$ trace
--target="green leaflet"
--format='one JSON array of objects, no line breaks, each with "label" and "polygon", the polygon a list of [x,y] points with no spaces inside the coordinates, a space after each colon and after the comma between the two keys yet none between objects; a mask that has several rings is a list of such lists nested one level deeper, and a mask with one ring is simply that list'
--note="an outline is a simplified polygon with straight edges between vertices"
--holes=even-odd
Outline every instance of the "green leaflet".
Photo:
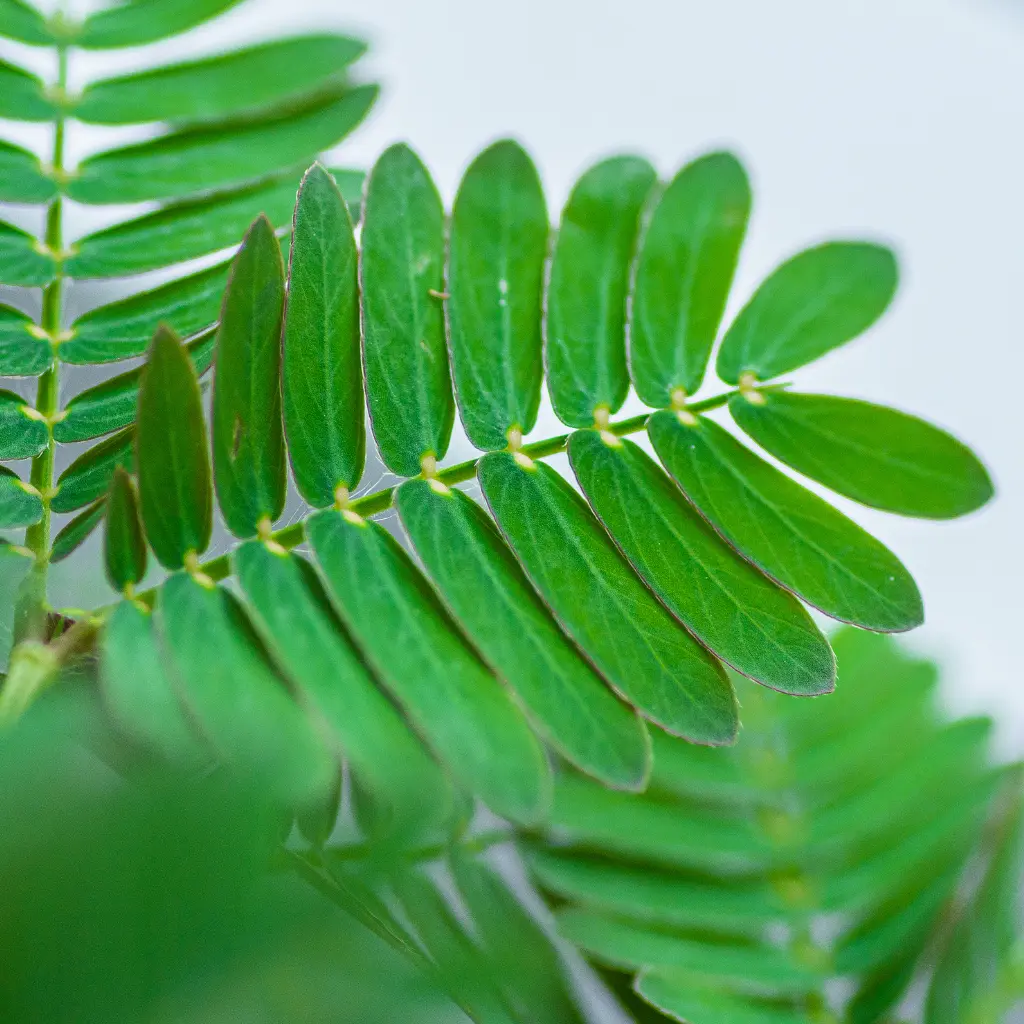
[{"label": "green leaflet", "polygon": [[72,520],[58,533],[53,542],[50,554],[50,564],[58,564],[74,554],[92,535],[104,519],[106,510],[106,496],[100,498]]},{"label": "green leaflet", "polygon": [[100,643],[100,682],[106,706],[118,722],[132,738],[173,761],[198,762],[203,758],[202,745],[186,715],[163,662],[152,617],[148,610],[130,601],[119,603],[105,625]]},{"label": "green leaflet", "polygon": [[216,345],[212,414],[213,467],[218,501],[228,527],[240,538],[255,535],[263,519],[276,520],[283,512],[287,482],[280,385],[281,361],[281,336],[285,279],[280,249],[270,222],[264,216],[255,221],[236,257],[223,304]]},{"label": "green leaflet", "polygon": [[324,168],[316,164],[307,174],[300,189],[295,212],[283,341],[282,401],[289,455],[298,490],[312,506],[322,508],[333,504],[339,485],[354,491],[363,475],[366,445],[360,340],[358,253],[351,220],[337,183]]},{"label": "green leaflet", "polygon": [[[138,404],[137,443],[141,510],[147,538],[159,562],[171,571],[182,568],[189,554],[202,554],[209,545],[213,520],[211,474],[201,396],[194,370],[184,346],[173,333],[162,327],[155,336],[142,378]],[[166,429],[169,423],[175,424],[175,430]]]},{"label": "green leaflet", "polygon": [[56,264],[51,254],[40,246],[31,235],[6,222],[0,221],[0,284],[24,287],[44,287],[52,281],[56,271]]},{"label": "green leaflet", "polygon": [[39,454],[47,445],[49,440],[49,432],[46,422],[41,418],[36,418],[33,408],[20,396],[6,390],[0,390],[0,461],[12,461],[32,458]]},{"label": "green leaflet", "polygon": [[0,60],[0,118],[4,118],[19,121],[42,122],[54,119],[57,113],[57,108],[47,96],[44,83],[34,75],[4,60]]},{"label": "green leaflet", "polygon": [[828,504],[755,455],[714,422],[701,417],[696,426],[684,425],[674,413],[660,412],[652,417],[647,430],[660,459],[694,505],[743,556],[772,578],[830,617],[881,632],[906,631],[924,621],[920,595],[910,574],[888,549]]},{"label": "green leaflet", "polygon": [[44,173],[41,163],[33,153],[0,140],[0,202],[36,204],[46,203],[57,194],[57,188],[53,180]]},{"label": "green leaflet", "polygon": [[713,944],[667,931],[655,930],[576,908],[561,911],[556,915],[560,934],[608,965],[621,967],[667,969],[687,972],[697,980],[721,985],[739,992],[773,993],[779,995],[802,995],[815,992],[823,980],[821,974],[799,964],[787,950],[765,945]]},{"label": "green leaflet", "polygon": [[49,341],[36,337],[32,330],[34,326],[32,319],[22,312],[0,304],[0,376],[34,376],[47,370],[53,361],[53,354]]},{"label": "green leaflet", "polygon": [[828,643],[799,602],[734,553],[685,501],[660,468],[633,443],[591,430],[574,433],[569,444],[570,461],[577,478],[593,509],[635,569],[671,612],[716,655],[736,670],[781,692],[810,695],[832,692],[835,685],[835,660]]},{"label": "green leaflet", "polygon": [[259,123],[193,129],[90,157],[80,165],[78,174],[67,186],[68,196],[81,203],[106,204],[176,198],[235,187],[286,173],[296,173],[320,152],[336,144],[362,121],[375,101],[378,90],[376,86],[361,86],[302,111]]},{"label": "green leaflet", "polygon": [[352,768],[361,796],[368,793],[377,823],[390,828],[443,823],[452,816],[451,793],[445,777],[364,667],[358,654],[333,617],[311,567],[301,559],[256,541],[243,544],[232,556],[255,625],[276,663],[321,717]]},{"label": "green leaflet", "polygon": [[132,472],[135,466],[135,427],[128,427],[83,453],[60,476],[51,505],[54,512],[62,514],[78,510],[96,501],[106,494],[118,466]]},{"label": "green leaflet", "polygon": [[368,184],[361,241],[361,269],[364,358],[369,408],[373,431],[382,460],[392,472],[408,478],[419,474],[424,455],[441,459],[446,454],[454,419],[454,404],[448,366],[442,293],[444,286],[444,212],[438,192],[425,167],[407,146],[399,144],[388,149],[375,165]]},{"label": "green leaflet", "polygon": [[326,796],[334,785],[335,763],[311,723],[261,656],[241,611],[229,594],[181,572],[172,576],[162,589],[157,612],[180,694],[214,750],[246,779],[257,779],[289,808],[305,806]]},{"label": "green leaflet", "polygon": [[43,516],[43,505],[38,491],[9,470],[0,465],[0,529],[16,529],[31,526],[39,522]]},{"label": "green leaflet", "polygon": [[210,268],[147,292],[139,293],[89,312],[74,323],[71,338],[60,345],[59,356],[63,362],[88,365],[132,358],[145,353],[157,329],[163,324],[180,336],[187,338],[206,330],[217,321],[232,262],[227,261]]},{"label": "green leaflet", "polygon": [[767,380],[809,363],[864,332],[885,312],[897,289],[898,269],[894,255],[886,248],[868,243],[832,242],[801,252],[775,270],[764,282],[728,330],[717,358],[717,373],[723,381],[735,385],[748,373],[758,380]]},{"label": "green leaflet", "polygon": [[485,496],[498,525],[535,586],[562,625],[614,688],[653,722],[692,741],[713,744],[732,743],[738,727],[736,699],[721,667],[679,624],[637,578],[578,495],[548,466],[525,459],[525,465],[508,452],[488,454],[479,465],[479,478]]},{"label": "green leaflet", "polygon": [[125,2],[115,7],[99,11],[89,16],[74,41],[75,45],[87,49],[108,49],[140,46],[176,35],[202,24],[235,6],[241,0],[148,0],[144,3]]},{"label": "green leaflet", "polygon": [[763,394],[763,402],[754,403],[741,397],[730,401],[730,411],[737,424],[765,450],[794,469],[845,496],[869,506],[904,515],[938,519],[956,518],[982,507],[995,493],[988,473],[970,449],[945,432],[917,418],[895,410],[852,399],[774,391]]},{"label": "green leaflet", "polygon": [[50,46],[58,41],[51,30],[50,26],[41,14],[30,5],[19,0],[0,0],[0,36],[30,45]]},{"label": "green leaflet", "polygon": [[801,1012],[781,1004],[764,1003],[726,995],[695,982],[693,974],[668,970],[644,971],[635,984],[637,994],[673,1019],[704,1024],[715,1021],[731,1024],[810,1024],[809,1018]]},{"label": "green leaflet", "polygon": [[105,547],[105,563],[108,578],[116,591],[127,594],[142,581],[146,574],[147,560],[147,548],[139,513],[137,493],[132,479],[121,467],[115,473],[107,501]]},{"label": "green leaflet", "polygon": [[[141,367],[104,381],[100,384],[75,396],[64,409],[64,417],[54,426],[54,436],[60,443],[70,443],[99,437],[135,423],[140,382],[143,371]],[[211,329],[185,346],[198,377],[202,377],[210,368],[214,355],[216,331]]]},{"label": "green leaflet", "polygon": [[460,491],[437,492],[429,481],[413,480],[398,489],[397,507],[413,544],[452,613],[488,664],[514,691],[538,728],[559,753],[585,772],[616,788],[639,789],[645,785],[649,769],[649,744],[643,724],[611,692],[562,635],[483,511]]},{"label": "green leaflet", "polygon": [[495,813],[522,822],[534,822],[545,812],[549,797],[549,772],[543,753],[509,695],[462,642],[427,584],[395,541],[377,524],[345,518],[331,509],[313,516],[306,531],[327,582],[330,595],[354,638],[385,685],[390,689],[420,732],[464,787],[480,796]]},{"label": "green leaflet", "polygon": [[448,278],[451,354],[459,408],[466,432],[476,449],[495,450],[507,447],[510,429],[529,434],[536,421],[544,372],[541,330],[545,262],[547,254],[549,225],[543,188],[532,160],[517,143],[506,140],[495,143],[476,158],[467,171],[458,192],[452,214]]},{"label": "green leaflet", "polygon": [[10,545],[5,541],[0,540],[0,670],[6,670],[8,659],[13,642],[15,610],[23,581],[32,569],[34,564],[34,558],[29,550]]},{"label": "green leaflet", "polygon": [[631,155],[607,159],[589,169],[577,182],[563,212],[553,258],[547,301],[547,334],[546,355],[549,393],[557,416],[573,428],[593,425],[598,407],[615,414],[621,407],[629,391],[625,341],[627,300],[642,211],[658,175],[648,161]]},{"label": "green leaflet", "polygon": [[86,123],[116,125],[156,122],[198,122],[250,115],[267,108],[284,105],[339,85],[348,66],[365,53],[366,43],[342,36],[320,35],[280,40],[201,60],[90,83],[74,108],[74,117]]},{"label": "green leaflet", "polygon": [[630,369],[636,392],[645,404],[662,409],[672,404],[672,394],[679,389],[691,396],[700,387],[724,312],[746,230],[751,204],[750,185],[742,165],[729,153],[713,153],[684,167],[662,195],[646,231],[638,265],[633,299],[630,350]]}]

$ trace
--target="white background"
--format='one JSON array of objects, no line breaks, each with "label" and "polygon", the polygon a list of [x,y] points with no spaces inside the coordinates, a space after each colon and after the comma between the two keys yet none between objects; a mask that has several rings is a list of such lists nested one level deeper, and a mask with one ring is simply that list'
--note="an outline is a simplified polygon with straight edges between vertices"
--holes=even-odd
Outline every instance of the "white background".
[{"label": "white background", "polygon": [[[161,49],[80,60],[75,75],[104,74],[285,32],[327,27],[366,34],[374,46],[364,72],[385,82],[385,95],[368,126],[338,152],[339,162],[366,167],[392,140],[407,139],[420,151],[449,199],[467,162],[488,140],[511,133],[531,149],[551,194],[554,217],[575,176],[596,157],[625,148],[650,155],[667,177],[683,161],[712,147],[729,146],[744,158],[755,182],[755,213],[735,292],[734,308],[774,264],[796,249],[830,236],[869,236],[892,242],[902,255],[904,285],[894,310],[871,334],[797,375],[799,386],[884,401],[934,419],[983,453],[997,480],[999,499],[990,509],[953,525],[904,521],[854,508],[854,516],[896,550],[921,582],[929,622],[908,641],[946,662],[948,699],[959,709],[998,714],[1004,750],[1024,752],[1024,684],[1019,667],[1024,511],[1024,314],[1024,15],[1004,0],[671,0],[519,0],[500,4],[483,0],[251,0],[218,22]],[[99,134],[75,139],[75,148],[107,140]],[[555,432],[550,415],[537,430]]]}]

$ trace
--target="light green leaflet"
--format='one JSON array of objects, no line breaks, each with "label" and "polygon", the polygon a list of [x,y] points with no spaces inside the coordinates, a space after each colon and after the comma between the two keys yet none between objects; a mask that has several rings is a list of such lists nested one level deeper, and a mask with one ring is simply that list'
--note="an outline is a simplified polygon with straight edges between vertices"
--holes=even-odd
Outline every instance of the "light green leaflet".
[{"label": "light green leaflet", "polygon": [[[535,822],[546,812],[550,794],[549,770],[543,753],[509,694],[461,641],[425,580],[390,535],[374,523],[350,521],[331,509],[310,519],[306,532],[327,581],[331,597],[362,652],[426,740],[465,788],[478,795],[497,814],[522,822]],[[352,587],[352,580],[360,580],[358,591]]]},{"label": "light green leaflet", "polygon": [[759,380],[767,380],[811,362],[864,332],[886,311],[896,291],[899,271],[892,251],[874,244],[857,242],[832,242],[801,252],[780,266],[761,286],[727,332],[717,359],[717,374],[726,383],[737,384],[745,374]]},{"label": "light green leaflet", "polygon": [[276,663],[321,717],[351,767],[362,798],[368,795],[376,822],[384,828],[406,828],[428,824],[440,825],[452,815],[451,794],[446,778],[392,704],[378,688],[331,612],[310,565],[301,559],[256,541],[243,544],[232,557],[254,623]]},{"label": "light green leaflet", "polygon": [[923,608],[919,591],[908,571],[890,551],[845,516],[750,451],[714,422],[702,417],[694,427],[683,425],[675,414],[664,412],[653,415],[647,430],[660,459],[693,504],[737,551],[782,585],[830,617],[884,633],[910,630],[923,622]]},{"label": "light green leaflet", "polygon": [[697,974],[701,980],[726,986],[734,991],[800,995],[817,991],[823,980],[820,973],[803,966],[784,948],[751,944],[713,944],[665,931],[658,931],[600,914],[573,908],[556,914],[560,934],[607,964],[631,968],[668,968]]},{"label": "light green leaflet", "polygon": [[15,474],[0,465],[0,530],[17,529],[34,525],[42,519],[43,505],[38,491],[29,484],[25,483]]},{"label": "light green leaflet", "polygon": [[88,123],[114,125],[154,122],[201,122],[248,115],[296,101],[342,83],[345,70],[366,51],[365,43],[342,36],[322,35],[285,39],[202,60],[91,83],[73,109],[75,118]]},{"label": "light green leaflet", "polygon": [[806,476],[862,504],[903,515],[939,519],[954,518],[976,510],[991,500],[995,490],[986,469],[968,448],[946,432],[905,413],[853,399],[769,391],[757,405],[740,397],[731,401],[729,409],[736,423],[766,451]]},{"label": "light green leaflet", "polygon": [[72,555],[89,539],[104,519],[106,510],[106,499],[105,495],[88,507],[65,526],[55,537],[50,554],[50,564],[58,564]]},{"label": "light green leaflet", "polygon": [[765,685],[787,693],[814,695],[831,692],[835,684],[835,662],[830,646],[801,604],[737,555],[685,501],[659,467],[632,442],[587,430],[573,434],[568,449],[573,470],[593,509],[638,573],[666,606],[704,644],[731,667]]},{"label": "light green leaflet", "polygon": [[0,140],[0,202],[38,204],[47,202],[56,195],[57,189],[53,180],[44,173],[41,163],[33,153]]},{"label": "light green leaflet", "polygon": [[0,33],[3,37],[25,43],[29,45],[48,46],[58,42],[48,24],[41,14],[32,7],[21,0],[0,0]]},{"label": "light green leaflet", "polygon": [[415,548],[456,619],[493,670],[511,687],[538,728],[559,753],[585,772],[616,788],[639,789],[645,784],[649,768],[649,743],[643,723],[614,695],[561,634],[482,509],[458,490],[439,494],[429,482],[415,479],[398,488],[397,507]]},{"label": "light green leaflet", "polygon": [[[64,417],[54,426],[54,436],[60,443],[70,443],[99,437],[132,424],[136,418],[140,380],[143,371],[142,367],[109,379],[75,396],[64,409]],[[213,361],[216,331],[211,329],[186,346],[197,375],[201,378],[209,369]]]},{"label": "light green leaflet", "polygon": [[549,393],[557,416],[573,428],[593,425],[597,408],[602,407],[615,414],[621,407],[629,391],[625,338],[628,290],[644,205],[658,178],[648,160],[624,155],[606,160],[589,169],[577,182],[563,212],[553,258],[547,301],[547,333],[546,354]]},{"label": "light green leaflet", "polygon": [[58,481],[57,492],[52,500],[52,510],[61,514],[78,510],[105,496],[118,466],[132,472],[135,464],[135,428],[131,427],[117,433],[105,441],[89,449],[80,456],[63,472]]},{"label": "light green leaflet", "polygon": [[116,590],[126,594],[141,582],[145,576],[147,564],[147,548],[139,515],[137,491],[131,477],[120,467],[115,472],[107,502],[105,545],[105,563],[108,578]]},{"label": "light green leaflet", "polygon": [[670,1019],[692,1021],[702,1024],[712,1021],[726,1021],[730,1024],[810,1024],[807,1016],[799,1011],[787,1008],[782,1003],[760,1003],[727,995],[712,989],[706,989],[694,980],[694,974],[689,972],[674,972],[670,970],[643,971],[635,985],[635,990],[644,1000],[668,1015]]},{"label": "light green leaflet", "polygon": [[149,611],[128,600],[119,604],[105,624],[101,639],[99,679],[106,705],[123,728],[137,741],[175,762],[197,762],[203,757],[201,743],[190,724],[160,656],[160,643]]},{"label": "light green leaflet", "polygon": [[671,405],[673,392],[696,393],[702,381],[724,312],[746,230],[751,204],[750,186],[744,169],[730,153],[712,153],[684,167],[662,195],[644,236],[633,297],[630,345],[630,371],[638,396],[649,406],[663,408]]},{"label": "light green leaflet", "polygon": [[614,688],[650,720],[697,743],[722,744],[733,742],[738,726],[736,699],[720,665],[686,632],[636,576],[579,496],[548,466],[526,460],[527,469],[509,453],[493,453],[481,460],[479,476],[485,497],[503,533],[533,583],[562,625]]},{"label": "light green leaflet", "polygon": [[422,162],[407,146],[399,144],[387,149],[371,172],[364,208],[361,269],[364,358],[368,401],[373,431],[382,460],[393,473],[407,477],[419,475],[422,457],[429,455],[441,460],[446,453],[454,420],[454,402],[449,374],[442,295],[444,286],[444,212],[438,192]]},{"label": "light green leaflet", "polygon": [[67,190],[69,197],[81,203],[104,204],[175,198],[234,187],[286,173],[295,174],[321,151],[337,143],[360,123],[375,101],[378,90],[374,85],[354,88],[339,98],[332,98],[298,114],[292,113],[264,123],[235,125],[231,127],[197,128],[88,158],[80,165],[78,175],[69,182]]},{"label": "light green leaflet", "polygon": [[262,519],[277,520],[284,509],[286,487],[286,462],[280,393],[281,339],[285,279],[281,252],[271,224],[263,216],[255,221],[236,258],[223,304],[216,345],[212,414],[213,467],[218,501],[228,527],[240,538],[254,536]]},{"label": "light green leaflet", "polygon": [[33,415],[34,410],[20,395],[0,389],[0,461],[12,461],[33,458],[45,448],[49,440],[48,428],[44,420]]},{"label": "light green leaflet", "polygon": [[201,583],[187,574],[174,574],[161,590],[157,613],[180,694],[216,753],[248,779],[256,778],[289,808],[303,806],[325,796],[334,785],[335,762],[310,720],[291,697],[251,642],[248,626],[232,597],[221,589]]},{"label": "light green leaflet", "polygon": [[53,356],[50,344],[32,333],[33,321],[25,313],[0,304],[0,376],[32,376],[43,372],[52,364]]},{"label": "light green leaflet", "polygon": [[0,118],[23,121],[41,122],[53,119],[56,115],[57,109],[52,101],[47,97],[43,82],[34,75],[4,60],[0,60]]},{"label": "light green leaflet", "polygon": [[98,11],[87,18],[80,33],[74,40],[75,45],[88,49],[107,49],[139,46],[158,41],[191,29],[235,6],[241,0],[148,0],[144,3],[126,2],[112,8]]},{"label": "light green leaflet", "polygon": [[24,287],[44,287],[52,281],[56,271],[56,264],[52,256],[48,252],[40,250],[36,241],[31,235],[8,223],[0,221],[0,284]]},{"label": "light green leaflet", "polygon": [[515,141],[499,141],[478,156],[467,171],[456,198],[452,214],[448,278],[451,353],[458,403],[465,430],[476,449],[495,450],[507,447],[510,429],[527,435],[535,424],[544,372],[541,331],[545,259],[547,255],[549,225],[543,189],[532,160]]},{"label": "light green leaflet", "polygon": [[331,175],[317,164],[308,173],[301,186],[295,211],[283,345],[283,410],[292,470],[300,493],[312,506],[322,508],[333,504],[340,485],[354,491],[363,475],[366,446],[360,339],[358,256],[352,223],[341,192]]},{"label": "light green leaflet", "polygon": [[[139,483],[142,515],[147,537],[158,560],[171,571],[182,567],[189,553],[202,554],[210,543],[213,519],[211,473],[200,389],[186,350],[177,337],[167,329],[160,329],[155,337],[142,378],[138,407],[138,427]],[[175,430],[167,430],[168,423],[175,423]]]}]

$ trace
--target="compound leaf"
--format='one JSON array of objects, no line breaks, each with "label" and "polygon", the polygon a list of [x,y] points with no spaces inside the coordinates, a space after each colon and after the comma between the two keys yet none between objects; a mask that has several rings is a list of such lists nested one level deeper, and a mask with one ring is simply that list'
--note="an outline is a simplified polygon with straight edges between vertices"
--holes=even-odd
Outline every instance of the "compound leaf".
[{"label": "compound leaf", "polygon": [[45,421],[20,395],[0,389],[0,461],[12,461],[33,458],[45,448],[49,441],[49,431]]},{"label": "compound leaf", "polygon": [[144,579],[147,565],[147,548],[139,513],[137,492],[133,481],[123,468],[117,468],[107,500],[105,547],[105,564],[108,578],[116,590],[127,594]]}]

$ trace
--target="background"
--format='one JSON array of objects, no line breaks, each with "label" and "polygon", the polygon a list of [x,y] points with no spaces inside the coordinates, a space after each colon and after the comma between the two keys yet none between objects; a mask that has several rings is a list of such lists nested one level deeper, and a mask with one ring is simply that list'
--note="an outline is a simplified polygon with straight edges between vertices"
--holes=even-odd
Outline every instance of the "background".
[{"label": "background", "polygon": [[[797,375],[797,385],[890,403],[946,426],[981,453],[995,476],[999,500],[976,516],[950,524],[905,521],[841,505],[900,555],[922,585],[928,624],[907,640],[945,662],[948,700],[957,710],[996,713],[1005,752],[1024,752],[1024,695],[1018,659],[1024,548],[1018,536],[1024,519],[1024,349],[1021,311],[1024,275],[1024,9],[1007,0],[777,0],[769,5],[750,0],[524,0],[502,5],[483,0],[253,0],[209,28],[148,52],[75,58],[74,77],[105,75],[280,33],[327,27],[361,33],[373,46],[364,74],[382,79],[386,93],[371,120],[337,155],[339,162],[367,168],[388,143],[405,138],[421,153],[449,201],[470,158],[495,136],[514,134],[532,151],[549,191],[554,219],[576,175],[595,158],[620,149],[648,154],[667,178],[683,162],[711,148],[727,146],[744,158],[755,184],[755,212],[733,297],[733,313],[772,267],[796,249],[829,237],[873,237],[894,245],[902,256],[903,288],[891,314],[866,336]],[[71,221],[71,237],[122,214],[108,208]],[[108,141],[102,130],[74,134],[71,156]],[[559,430],[549,410],[539,423],[537,437]],[[80,372],[64,385],[70,393],[90,382]],[[465,441],[456,440],[449,459],[466,457]]]}]

